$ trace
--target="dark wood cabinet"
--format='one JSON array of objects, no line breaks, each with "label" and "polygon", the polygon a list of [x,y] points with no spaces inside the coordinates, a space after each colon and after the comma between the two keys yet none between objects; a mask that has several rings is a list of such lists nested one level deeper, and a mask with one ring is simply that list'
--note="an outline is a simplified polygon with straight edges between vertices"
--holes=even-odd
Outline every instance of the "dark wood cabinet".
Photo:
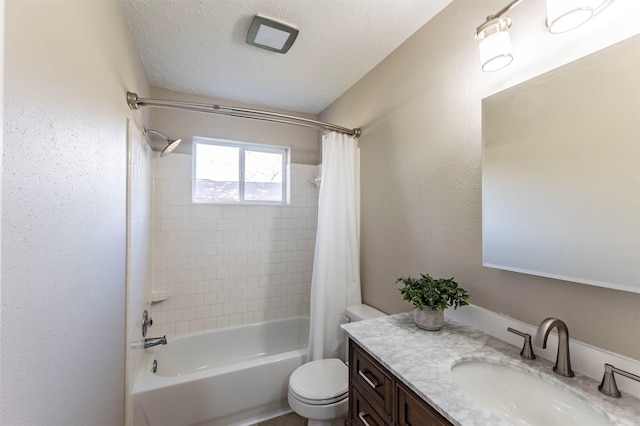
[{"label": "dark wood cabinet", "polygon": [[357,389],[352,387],[350,391],[350,413],[354,413],[350,425],[371,426],[383,426],[389,424],[388,418],[381,417],[378,413],[361,393]]},{"label": "dark wood cabinet", "polygon": [[404,426],[447,426],[452,424],[422,399],[404,385],[405,384],[397,383],[397,424]]},{"label": "dark wood cabinet", "polygon": [[349,340],[349,389],[350,395],[349,418],[350,425],[374,426],[391,425],[414,426],[446,426],[452,424],[425,401],[398,379],[354,342]]},{"label": "dark wood cabinet", "polygon": [[388,424],[392,421],[394,408],[394,382],[391,374],[376,361],[360,348],[354,344],[350,349],[350,387],[355,387],[358,391]]}]

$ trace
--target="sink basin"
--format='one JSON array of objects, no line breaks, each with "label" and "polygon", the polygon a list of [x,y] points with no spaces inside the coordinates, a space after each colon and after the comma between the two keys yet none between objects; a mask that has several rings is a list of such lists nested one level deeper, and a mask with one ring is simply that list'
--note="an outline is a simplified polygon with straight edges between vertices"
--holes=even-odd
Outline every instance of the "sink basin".
[{"label": "sink basin", "polygon": [[605,416],[588,405],[586,401],[570,392],[531,374],[508,366],[479,361],[469,361],[454,365],[451,370],[453,381],[469,396],[486,409],[515,425],[548,426],[556,425],[561,426],[587,426],[614,425]]}]

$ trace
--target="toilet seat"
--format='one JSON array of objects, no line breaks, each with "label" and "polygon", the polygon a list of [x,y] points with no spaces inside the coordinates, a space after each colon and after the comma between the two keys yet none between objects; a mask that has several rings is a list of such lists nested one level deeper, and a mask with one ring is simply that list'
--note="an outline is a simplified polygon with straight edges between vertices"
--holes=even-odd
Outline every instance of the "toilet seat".
[{"label": "toilet seat", "polygon": [[334,398],[316,400],[305,398],[297,394],[293,390],[289,389],[291,396],[297,400],[303,403],[310,405],[316,405],[320,406],[333,404],[341,401],[348,398],[348,393],[343,394]]},{"label": "toilet seat", "polygon": [[329,359],[317,360],[305,364],[294,371],[290,377],[289,382],[289,388],[291,395],[301,402],[311,405],[325,405],[338,402],[348,397],[348,368],[340,359],[334,358]]}]

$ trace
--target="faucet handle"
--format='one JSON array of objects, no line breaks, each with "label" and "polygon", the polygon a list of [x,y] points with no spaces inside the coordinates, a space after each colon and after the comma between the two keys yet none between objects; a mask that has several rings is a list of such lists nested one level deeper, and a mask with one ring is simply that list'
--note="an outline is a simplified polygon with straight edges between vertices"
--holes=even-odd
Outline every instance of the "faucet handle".
[{"label": "faucet handle", "polygon": [[640,376],[639,376],[617,368],[612,365],[605,363],[604,366],[605,370],[602,381],[598,388],[600,392],[612,397],[619,398],[621,394],[618,389],[614,375],[615,372],[626,377],[640,382]]},{"label": "faucet handle", "polygon": [[531,335],[526,333],[521,332],[510,327],[508,327],[507,330],[524,338],[524,342],[523,347],[520,353],[521,357],[527,359],[531,360],[536,359],[532,346],[531,341]]},{"label": "faucet handle", "polygon": [[148,327],[151,327],[153,325],[153,321],[149,314],[147,310],[144,310],[143,314],[142,329],[142,334],[143,338],[146,337]]}]

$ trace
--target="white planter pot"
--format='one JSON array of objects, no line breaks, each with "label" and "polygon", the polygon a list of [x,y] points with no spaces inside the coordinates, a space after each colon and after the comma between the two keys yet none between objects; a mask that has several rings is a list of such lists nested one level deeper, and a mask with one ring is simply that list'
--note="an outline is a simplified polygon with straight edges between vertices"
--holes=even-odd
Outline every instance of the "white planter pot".
[{"label": "white planter pot", "polygon": [[432,331],[436,331],[442,328],[444,321],[444,312],[438,312],[427,308],[423,310],[414,310],[414,321],[417,326],[422,329]]}]

